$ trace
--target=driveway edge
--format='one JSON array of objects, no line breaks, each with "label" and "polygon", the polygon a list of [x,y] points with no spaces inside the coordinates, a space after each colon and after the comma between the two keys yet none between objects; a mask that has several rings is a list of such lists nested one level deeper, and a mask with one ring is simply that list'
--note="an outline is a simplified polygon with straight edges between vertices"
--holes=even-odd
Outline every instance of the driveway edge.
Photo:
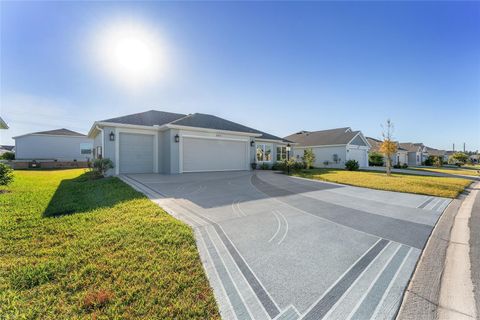
[{"label": "driveway edge", "polygon": [[451,232],[454,224],[455,218],[466,196],[461,194],[458,199],[453,199],[440,218],[432,232],[428,241],[418,262],[413,276],[404,294],[403,300],[396,319],[400,320],[421,319],[425,320],[432,319],[438,319],[438,312],[440,297],[440,292],[447,254],[447,250],[450,242]]}]

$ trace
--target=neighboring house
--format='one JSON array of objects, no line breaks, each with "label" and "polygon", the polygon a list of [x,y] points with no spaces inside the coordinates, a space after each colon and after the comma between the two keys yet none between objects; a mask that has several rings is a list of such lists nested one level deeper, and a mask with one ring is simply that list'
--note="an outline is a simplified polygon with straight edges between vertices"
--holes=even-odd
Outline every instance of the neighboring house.
[{"label": "neighboring house", "polygon": [[114,164],[113,174],[138,173],[155,173],[174,174],[188,172],[251,170],[251,163],[266,163],[270,165],[278,161],[286,158],[286,147],[289,141],[212,115],[197,113],[187,115],[153,110],[95,122],[88,135],[94,142],[94,158],[110,158]]},{"label": "neighboring house", "polygon": [[0,117],[0,129],[7,129],[9,128],[5,121]]},{"label": "neighboring house", "polygon": [[15,150],[15,146],[5,145],[0,145],[0,155],[1,155],[7,152],[13,152],[14,154]]},{"label": "neighboring house", "polygon": [[469,156],[470,161],[475,164],[478,164],[480,160],[480,154],[473,154]]},{"label": "neighboring house", "polygon": [[368,142],[360,131],[353,131],[348,127],[344,128],[340,128],[320,131],[301,131],[285,137],[285,139],[294,142],[293,151],[293,156],[300,161],[305,149],[311,148],[315,155],[315,167],[333,167],[342,168],[345,166],[345,162],[352,159],[357,161],[361,167],[368,167],[368,153],[370,146]]},{"label": "neighboring house", "polygon": [[19,136],[13,137],[15,141],[15,148],[16,160],[47,160],[70,161],[74,160],[81,161],[85,161],[92,158],[93,141],[83,134],[62,128],[60,129],[31,133]]},{"label": "neighboring house", "polygon": [[441,150],[429,147],[426,147],[427,152],[429,156],[433,156],[440,157],[445,164],[446,162],[447,164],[449,155],[448,157],[447,151],[443,150]]},{"label": "neighboring house", "polygon": [[427,159],[429,155],[427,149],[428,148],[421,143],[413,143],[407,142],[409,143],[399,143],[399,146],[403,149],[407,150],[408,154],[408,165],[411,166],[417,166],[422,165],[423,162]]},{"label": "neighboring house", "polygon": [[[398,142],[397,143],[397,151],[395,155],[393,156],[392,161],[392,165],[399,165],[408,164],[408,151],[400,146]],[[365,137],[371,146],[370,152],[376,152],[381,153],[380,150],[380,146],[381,148],[382,141],[374,138],[369,137]],[[384,154],[384,167],[386,164],[386,158]]]}]

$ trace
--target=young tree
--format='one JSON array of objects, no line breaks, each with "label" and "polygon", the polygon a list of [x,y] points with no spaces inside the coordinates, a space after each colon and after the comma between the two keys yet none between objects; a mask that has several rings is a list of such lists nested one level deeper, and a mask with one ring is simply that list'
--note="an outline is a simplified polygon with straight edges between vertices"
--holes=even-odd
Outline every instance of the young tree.
[{"label": "young tree", "polygon": [[392,158],[396,154],[397,150],[397,145],[395,141],[393,141],[393,134],[394,126],[390,119],[388,119],[385,125],[386,126],[382,125],[383,131],[382,133],[383,141],[380,147],[380,152],[384,154],[386,158],[386,171],[388,176],[391,176]]},{"label": "young tree", "polygon": [[311,168],[315,162],[315,155],[312,149],[310,148],[308,148],[304,150],[304,154],[302,158],[304,165],[305,169],[307,169],[307,170]]},{"label": "young tree", "polygon": [[457,165],[462,165],[466,163],[469,157],[464,153],[460,152],[456,152],[458,153],[455,153],[451,156],[453,160],[454,160]]}]

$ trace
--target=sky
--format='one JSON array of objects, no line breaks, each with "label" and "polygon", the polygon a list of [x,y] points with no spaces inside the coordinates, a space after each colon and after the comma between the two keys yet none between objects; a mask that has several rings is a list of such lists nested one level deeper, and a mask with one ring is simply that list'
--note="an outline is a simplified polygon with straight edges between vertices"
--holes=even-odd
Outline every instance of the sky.
[{"label": "sky", "polygon": [[[301,130],[321,130],[342,127],[350,127],[374,138],[381,138],[382,124],[391,119],[395,126],[394,138],[402,142],[422,142],[431,147],[443,149],[462,148],[464,142],[468,150],[480,150],[480,2],[18,2],[0,1],[0,115],[10,126],[10,130],[0,130],[0,144],[13,144],[11,137],[31,132],[61,128],[87,133],[94,121],[153,109],[187,114],[196,112],[212,114],[282,137]],[[115,39],[130,26],[142,30],[148,49],[156,53],[152,56],[137,56],[136,62],[146,68],[145,74],[128,73],[129,65],[122,65],[111,50]]]}]

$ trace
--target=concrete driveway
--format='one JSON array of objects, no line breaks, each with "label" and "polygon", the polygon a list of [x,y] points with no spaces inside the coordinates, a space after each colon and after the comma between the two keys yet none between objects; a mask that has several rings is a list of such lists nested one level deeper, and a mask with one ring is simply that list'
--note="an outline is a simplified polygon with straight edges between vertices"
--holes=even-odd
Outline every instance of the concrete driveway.
[{"label": "concrete driveway", "polygon": [[165,209],[194,228],[201,257],[224,319],[391,319],[395,317],[404,291],[418,259],[436,221],[451,199],[373,190],[294,178],[268,171],[254,172],[226,172],[186,174],[171,176],[152,174],[139,174],[124,176],[124,180],[145,193]]}]

